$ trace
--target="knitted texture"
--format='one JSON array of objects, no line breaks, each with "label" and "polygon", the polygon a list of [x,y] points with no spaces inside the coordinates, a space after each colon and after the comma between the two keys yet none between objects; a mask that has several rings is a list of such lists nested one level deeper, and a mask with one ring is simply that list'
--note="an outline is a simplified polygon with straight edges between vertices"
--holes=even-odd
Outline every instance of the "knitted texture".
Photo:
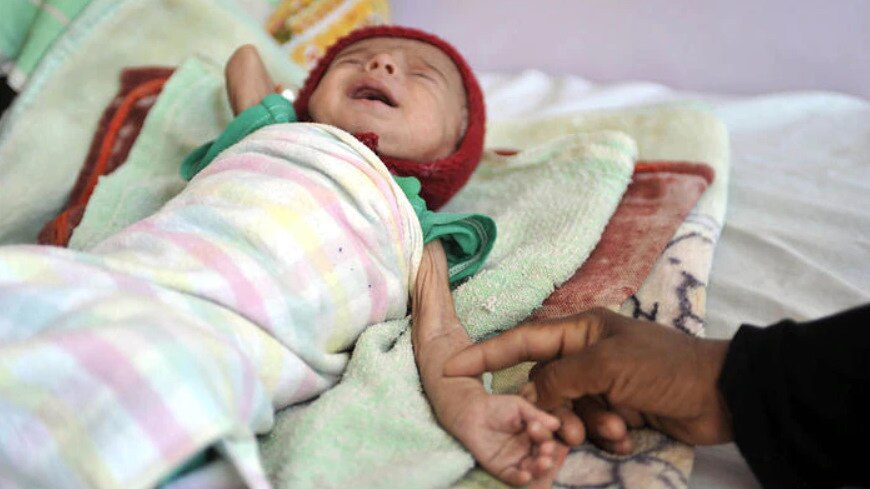
[{"label": "knitted texture", "polygon": [[422,195],[431,210],[437,210],[464,186],[479,163],[482,154],[485,129],[485,107],[482,92],[477,80],[470,67],[458,51],[445,41],[431,34],[415,29],[397,26],[371,26],[356,30],[336,42],[325,54],[311,72],[300,90],[294,103],[300,121],[310,121],[308,101],[336,55],[349,45],[364,39],[379,37],[392,37],[416,40],[428,43],[440,49],[454,62],[461,76],[466,94],[467,114],[467,129],[459,148],[453,153],[442,159],[424,162],[399,159],[379,154],[382,160],[392,172],[398,175],[418,177],[423,186]]}]

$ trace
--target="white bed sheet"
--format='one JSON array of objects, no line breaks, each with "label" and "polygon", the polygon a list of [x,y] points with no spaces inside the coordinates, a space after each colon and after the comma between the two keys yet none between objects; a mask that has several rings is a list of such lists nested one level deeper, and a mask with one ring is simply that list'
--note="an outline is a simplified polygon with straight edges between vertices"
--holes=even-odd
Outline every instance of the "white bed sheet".
[{"label": "white bed sheet", "polygon": [[[691,99],[708,102],[727,125],[731,139],[731,175],[725,225],[714,256],[707,298],[707,333],[709,337],[730,338],[742,322],[764,326],[787,316],[802,321],[870,301],[870,102],[838,93],[796,92],[743,97],[675,91],[661,85],[645,82],[597,85],[578,77],[551,77],[533,70],[513,75],[484,74],[480,77],[486,93],[489,119],[537,118],[580,111]],[[698,449],[690,484],[692,488],[716,489],[760,487],[733,444]]]}]

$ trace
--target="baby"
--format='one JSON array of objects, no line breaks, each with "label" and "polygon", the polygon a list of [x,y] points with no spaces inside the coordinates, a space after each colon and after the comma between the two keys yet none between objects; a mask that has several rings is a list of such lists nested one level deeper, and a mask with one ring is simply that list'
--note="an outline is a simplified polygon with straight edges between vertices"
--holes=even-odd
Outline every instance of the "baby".
[{"label": "baby", "polygon": [[[359,29],[332,46],[309,75],[293,104],[300,120],[329,124],[351,132],[371,146],[393,174],[417,177],[422,183],[421,195],[430,208],[437,209],[464,185],[480,160],[483,144],[485,114],[482,93],[474,75],[459,53],[442,39],[415,29],[382,26]],[[452,354],[472,343],[454,312],[448,283],[447,262],[439,239],[426,244],[413,298],[413,342],[421,379],[439,422],[468,448],[485,469],[509,484],[524,484],[546,471],[552,463],[551,435],[559,423],[516,396],[495,396],[487,394],[480,383],[469,379],[442,378],[442,365]],[[275,86],[254,47],[245,45],[232,55],[226,69],[228,95],[235,114],[245,111],[273,92]]]},{"label": "baby", "polygon": [[255,436],[272,428],[274,410],[317,396],[339,380],[356,339],[369,325],[405,317],[411,299],[413,345],[422,383],[437,419],[487,470],[509,484],[525,484],[551,468],[558,420],[515,395],[489,395],[477,378],[444,378],[441,370],[449,357],[472,342],[455,314],[449,283],[474,273],[491,245],[495,226],[484,216],[432,213],[463,186],[479,161],[483,139],[483,100],[473,75],[457,52],[440,39],[419,31],[397,27],[374,27],[356,31],[330,49],[300,91],[293,107],[278,95],[254,48],[241,47],[227,65],[227,85],[232,106],[239,115],[216,141],[202,146],[183,162],[182,173],[192,181],[160,210],[83,252],[44,246],[0,247],[0,467],[0,484],[78,487],[151,486],[166,480],[175,468],[213,450],[224,455],[248,485],[266,480],[256,454]]}]

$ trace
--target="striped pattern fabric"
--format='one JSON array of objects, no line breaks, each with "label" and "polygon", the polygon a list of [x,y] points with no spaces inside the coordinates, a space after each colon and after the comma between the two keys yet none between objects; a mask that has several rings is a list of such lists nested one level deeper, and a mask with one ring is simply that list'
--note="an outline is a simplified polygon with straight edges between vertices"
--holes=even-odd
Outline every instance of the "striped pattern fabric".
[{"label": "striped pattern fabric", "polygon": [[0,71],[8,76],[8,82],[15,90],[20,90],[44,54],[52,44],[66,29],[68,25],[88,4],[91,0],[5,0],[3,7],[3,15],[0,15],[0,65]]},{"label": "striped pattern fabric", "polygon": [[211,447],[234,466],[244,485],[267,488],[254,437],[272,428],[274,410],[315,397],[336,382],[347,364],[350,346],[368,325],[405,316],[422,250],[422,236],[416,216],[402,192],[374,154],[341,130],[313,124],[267,126],[226,151],[156,214],[125,229],[86,252],[43,246],[0,247],[0,454],[0,487],[152,487],[187,461]]}]

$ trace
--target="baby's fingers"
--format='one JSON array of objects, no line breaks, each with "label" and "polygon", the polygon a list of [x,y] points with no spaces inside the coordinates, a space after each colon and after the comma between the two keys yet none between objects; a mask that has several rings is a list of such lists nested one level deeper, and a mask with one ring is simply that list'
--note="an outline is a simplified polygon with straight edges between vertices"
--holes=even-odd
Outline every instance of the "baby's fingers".
[{"label": "baby's fingers", "polygon": [[589,432],[589,438],[595,445],[609,452],[619,454],[630,454],[633,449],[632,441],[628,433],[628,424],[620,415],[608,409],[602,401],[593,397],[587,396],[575,401],[575,410],[582,419]]},{"label": "baby's fingers", "polygon": [[541,444],[553,439],[553,430],[547,429],[539,421],[533,421],[526,426],[526,432],[533,444]]},{"label": "baby's fingers", "polygon": [[496,474],[497,478],[506,483],[511,485],[518,486],[524,485],[530,482],[534,478],[530,471],[521,469],[514,467],[507,467],[498,474]]},{"label": "baby's fingers", "polygon": [[543,429],[553,433],[560,427],[560,421],[557,417],[539,409],[529,402],[522,398],[516,397],[520,414],[528,431],[534,423],[538,423]]},{"label": "baby's fingers", "polygon": [[537,472],[533,472],[533,480],[528,484],[528,489],[549,489],[553,485],[562,463],[567,455],[569,448],[565,445],[555,441],[545,443],[539,448],[549,454],[552,449],[551,464],[549,469]]},{"label": "baby's fingers", "polygon": [[554,457],[552,453],[549,455],[535,455],[524,458],[519,465],[519,470],[529,472],[534,480],[545,475],[554,465]]}]

